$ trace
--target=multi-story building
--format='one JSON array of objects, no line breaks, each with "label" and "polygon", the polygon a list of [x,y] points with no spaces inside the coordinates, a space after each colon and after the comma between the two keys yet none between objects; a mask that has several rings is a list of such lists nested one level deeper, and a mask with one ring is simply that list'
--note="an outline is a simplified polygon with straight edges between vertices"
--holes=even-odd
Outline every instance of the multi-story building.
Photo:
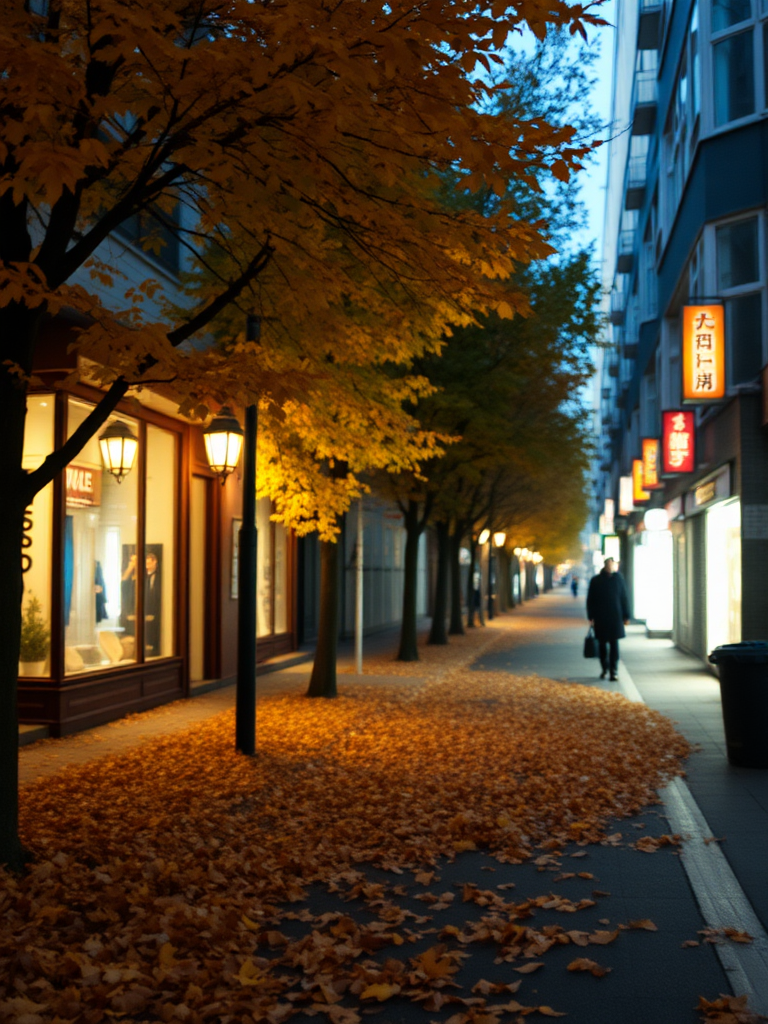
[{"label": "multi-story building", "polygon": [[[703,657],[717,644],[768,637],[768,418],[763,401],[763,369],[768,359],[768,302],[766,294],[768,171],[768,0],[621,0],[618,6],[614,58],[613,123],[605,217],[604,283],[609,294],[609,335],[599,371],[599,451],[595,472],[595,512],[603,513],[606,499],[615,501],[623,567],[633,593],[636,618],[647,621],[649,631],[670,633],[679,646]],[[725,394],[721,400],[685,406],[682,390],[683,307],[711,303],[722,304],[725,332]],[[633,509],[621,495],[621,478],[629,478],[643,438],[661,438],[663,410],[692,409],[695,429],[695,459],[688,473],[672,472]],[[652,506],[667,510],[667,529],[646,529],[644,512]]]}]

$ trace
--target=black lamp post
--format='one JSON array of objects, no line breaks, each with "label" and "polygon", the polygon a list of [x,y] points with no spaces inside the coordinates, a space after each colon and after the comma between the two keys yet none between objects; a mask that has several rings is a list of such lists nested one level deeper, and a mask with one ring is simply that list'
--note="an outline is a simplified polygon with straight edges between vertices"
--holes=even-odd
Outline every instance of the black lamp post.
[{"label": "black lamp post", "polygon": [[[234,415],[225,405],[204,432],[207,457],[211,467],[224,483],[227,477],[236,467],[242,447],[243,467],[243,492],[242,523],[239,533],[238,574],[238,633],[236,689],[236,728],[235,743],[237,751],[249,756],[255,755],[256,739],[256,581],[257,559],[256,498],[256,462],[257,404],[251,404],[245,408],[245,430],[241,429]],[[249,341],[257,341],[260,334],[260,323],[257,317],[248,317],[246,334]]]},{"label": "black lamp post", "polygon": [[[256,475],[257,403],[246,406],[243,460],[243,513],[239,546],[239,591],[236,702],[236,750],[253,757],[256,746],[256,595],[257,579]],[[246,336],[248,341],[259,341],[261,321],[253,315],[247,318]]]}]

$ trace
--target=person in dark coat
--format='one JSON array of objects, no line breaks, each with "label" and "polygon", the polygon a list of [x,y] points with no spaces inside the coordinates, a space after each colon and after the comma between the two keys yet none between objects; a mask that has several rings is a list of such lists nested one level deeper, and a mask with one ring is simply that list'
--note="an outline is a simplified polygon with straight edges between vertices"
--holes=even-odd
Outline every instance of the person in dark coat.
[{"label": "person in dark coat", "polygon": [[610,680],[616,680],[619,655],[619,639],[625,637],[625,625],[629,623],[630,613],[627,590],[623,577],[616,571],[614,559],[608,557],[601,572],[593,577],[589,585],[587,600],[587,617],[593,626],[599,649],[599,655],[602,669],[600,677],[603,680],[610,669]]}]

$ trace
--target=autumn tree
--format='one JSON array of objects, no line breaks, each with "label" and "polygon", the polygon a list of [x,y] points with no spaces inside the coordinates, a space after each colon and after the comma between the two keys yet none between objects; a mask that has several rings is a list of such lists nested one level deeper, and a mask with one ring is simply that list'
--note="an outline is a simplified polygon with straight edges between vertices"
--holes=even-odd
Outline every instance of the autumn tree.
[{"label": "autumn tree", "polygon": [[[461,437],[441,458],[423,465],[421,475],[402,474],[393,489],[404,513],[409,540],[415,545],[430,515],[438,545],[433,616],[428,642],[446,644],[449,633],[462,633],[460,550],[465,538],[470,554],[467,588],[468,625],[475,624],[472,578],[477,556],[476,535],[485,527],[501,531],[536,513],[546,519],[550,508],[569,501],[577,517],[583,511],[583,468],[587,447],[578,395],[590,372],[589,351],[598,331],[598,284],[590,253],[572,241],[584,219],[575,181],[541,172],[536,187],[528,179],[510,178],[505,195],[519,217],[538,222],[557,254],[518,266],[508,284],[529,301],[528,315],[509,321],[492,312],[478,317],[476,323],[453,329],[439,358],[429,355],[416,360],[416,368],[434,384],[437,392],[420,403],[418,413],[421,425]],[[582,99],[589,92],[591,55],[576,52],[562,32],[553,31],[530,53],[510,58],[504,88],[493,99],[500,116],[538,116],[571,120],[583,138],[594,138],[599,126]],[[416,659],[415,572],[407,566],[400,657]],[[492,216],[499,201],[493,191],[479,190],[473,195],[451,192],[446,181],[445,201]],[[572,460],[563,471],[561,492],[547,490],[543,482],[551,478],[550,465],[564,466],[564,459]],[[507,499],[511,489],[516,503],[511,509]],[[445,626],[450,597],[450,628]]]},{"label": "autumn tree", "polygon": [[[0,513],[0,749],[0,860],[18,865],[23,857],[16,832],[16,721],[15,694],[22,582],[19,561],[23,513],[33,496],[66,466],[134,384],[173,383],[183,412],[203,414],[211,400],[262,401],[280,407],[315,370],[326,370],[329,350],[365,363],[371,332],[336,332],[333,311],[350,302],[375,313],[406,302],[395,331],[391,317],[376,338],[395,360],[434,343],[447,323],[464,321],[479,308],[512,312],[509,297],[500,299],[496,281],[544,246],[534,226],[512,220],[502,203],[494,218],[449,214],[434,200],[433,173],[450,165],[459,169],[469,190],[534,173],[539,165],[573,166],[581,154],[570,129],[534,120],[500,120],[479,103],[494,87],[476,77],[475,67],[491,67],[511,33],[527,25],[540,36],[552,22],[581,31],[592,18],[581,6],[537,0],[479,8],[466,0],[415,6],[394,0],[377,8],[351,0],[328,7],[318,0],[278,4],[223,0],[0,0],[0,106],[4,118],[0,150],[0,341],[2,345],[0,470],[6,490]],[[72,315],[80,327],[75,345],[105,395],[80,428],[33,473],[21,469],[25,412],[41,327],[49,317]],[[138,214],[151,226],[143,244],[161,246],[161,228],[176,235],[193,269],[199,270],[215,242],[226,270],[202,289],[192,290],[182,312],[165,307],[156,282],[121,291],[110,238],[119,226]],[[273,330],[256,349],[243,342],[234,352],[189,345],[231,303],[264,314],[266,270],[282,283]],[[288,291],[302,322],[318,325],[310,342],[284,347],[280,305]],[[403,332],[403,319],[419,328]]]}]

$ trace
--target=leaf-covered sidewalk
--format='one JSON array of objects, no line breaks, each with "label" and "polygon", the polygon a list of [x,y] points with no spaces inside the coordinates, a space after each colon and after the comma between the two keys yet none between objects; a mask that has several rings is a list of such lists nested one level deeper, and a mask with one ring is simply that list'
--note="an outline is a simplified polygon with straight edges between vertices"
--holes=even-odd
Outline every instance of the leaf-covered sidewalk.
[{"label": "leaf-covered sidewalk", "polygon": [[[0,1016],[17,1024],[94,1023],[116,1017],[138,1021],[268,1021],[322,1015],[334,1024],[355,1024],[375,1008],[388,1007],[381,1019],[487,1024],[569,1011],[539,1002],[527,978],[551,949],[568,955],[567,971],[599,978],[607,973],[598,953],[624,930],[654,930],[650,919],[582,927],[575,918],[607,896],[578,859],[563,863],[594,844],[621,841],[605,827],[656,802],[656,788],[680,769],[689,747],[662,715],[610,692],[448,665],[441,650],[432,671],[427,660],[409,669],[427,680],[345,686],[335,701],[309,700],[294,693],[261,698],[258,713],[258,757],[250,761],[233,752],[234,716],[229,711],[179,734],[61,771],[23,791],[23,838],[37,860],[23,880],[5,875],[0,900]],[[454,877],[467,851],[484,851],[483,872],[521,863],[546,874],[536,895],[515,896],[512,882],[440,886],[441,876]],[[469,990],[455,979],[468,957],[489,948],[506,973],[503,982],[476,977]],[[680,839],[658,830],[635,843],[638,850],[677,845]],[[461,900],[474,911],[445,924],[440,912],[459,908]],[[481,643],[473,639],[457,652],[465,663]],[[578,886],[571,897],[551,887]],[[545,911],[562,923],[539,921]],[[711,1013],[737,1013],[726,1005]]]}]

